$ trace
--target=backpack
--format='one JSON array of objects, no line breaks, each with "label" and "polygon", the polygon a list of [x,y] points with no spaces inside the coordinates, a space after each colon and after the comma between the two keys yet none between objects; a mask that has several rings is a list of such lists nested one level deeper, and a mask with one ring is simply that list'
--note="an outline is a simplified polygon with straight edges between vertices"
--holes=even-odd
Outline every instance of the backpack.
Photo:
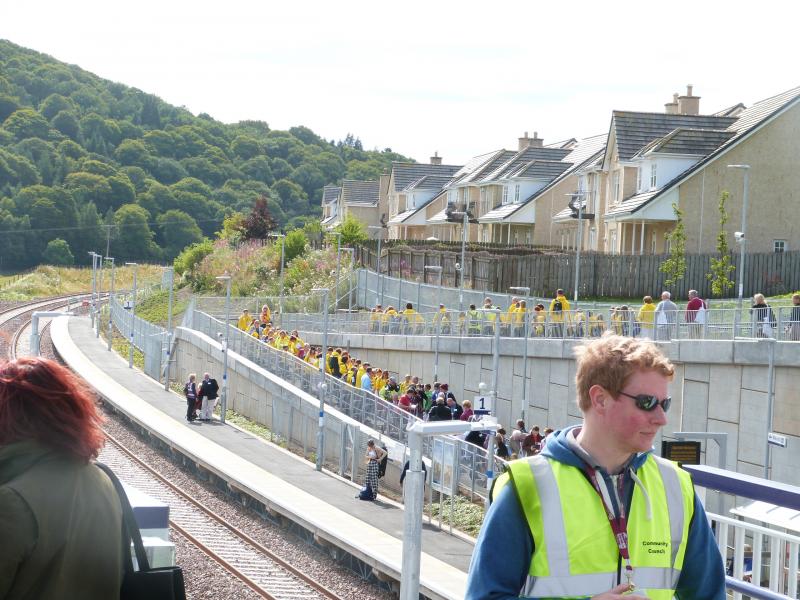
[{"label": "backpack", "polygon": [[387,466],[388,462],[388,449],[384,443],[381,446],[385,453],[383,457],[379,463],[378,470],[378,478],[381,478],[385,476]]},{"label": "backpack", "polygon": [[563,310],[563,306],[561,301],[557,299],[556,299],[553,304],[553,312],[557,313],[561,313]]}]

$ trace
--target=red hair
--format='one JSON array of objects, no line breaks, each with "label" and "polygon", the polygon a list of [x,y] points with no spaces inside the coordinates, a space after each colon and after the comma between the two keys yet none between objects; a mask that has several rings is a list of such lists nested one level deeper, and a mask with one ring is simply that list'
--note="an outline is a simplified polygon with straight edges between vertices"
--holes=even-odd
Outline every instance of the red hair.
[{"label": "red hair", "polygon": [[95,403],[93,394],[70,370],[51,360],[35,357],[24,357],[0,365],[0,446],[26,440],[34,440],[53,449],[65,452],[86,462],[97,457],[105,439],[101,426],[103,419]]}]

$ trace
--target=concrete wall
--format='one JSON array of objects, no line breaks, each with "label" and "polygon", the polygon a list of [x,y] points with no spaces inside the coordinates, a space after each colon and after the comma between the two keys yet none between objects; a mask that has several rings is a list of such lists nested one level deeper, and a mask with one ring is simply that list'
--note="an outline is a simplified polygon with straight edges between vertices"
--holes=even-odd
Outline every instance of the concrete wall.
[{"label": "concrete wall", "polygon": [[[664,432],[665,439],[676,431],[711,431],[729,433],[727,468],[763,477],[766,448],[768,381],[768,341],[679,341],[659,344],[676,366],[676,375],[670,387],[673,403]],[[558,428],[580,422],[581,416],[577,408],[574,378],[576,366],[571,352],[577,341],[554,339],[528,339],[527,402],[523,402],[522,388],[524,339],[501,338],[498,395],[496,413],[501,423],[508,427],[524,413],[527,424]],[[800,486],[800,464],[795,458],[800,448],[800,342],[776,342],[775,350],[774,389],[774,414],[771,430],[788,436],[788,448],[772,448],[773,478]],[[339,335],[329,333],[329,345],[348,348],[354,356],[403,376],[407,373],[419,376],[425,382],[432,382],[435,362],[435,338],[424,336]],[[484,382],[491,387],[493,339],[441,337],[439,351],[439,381],[448,382],[459,401],[478,395],[478,383]],[[718,453],[714,443],[708,446],[707,463],[716,467]],[[321,334],[306,333],[302,337],[312,344],[321,344]],[[655,445],[660,448],[660,436]]]}]

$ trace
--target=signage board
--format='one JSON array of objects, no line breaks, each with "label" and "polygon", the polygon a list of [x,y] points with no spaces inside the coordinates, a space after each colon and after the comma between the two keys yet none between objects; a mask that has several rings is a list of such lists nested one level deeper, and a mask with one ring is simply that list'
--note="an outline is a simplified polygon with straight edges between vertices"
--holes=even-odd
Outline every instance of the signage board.
[{"label": "signage board", "polygon": [[700,464],[701,446],[701,442],[697,441],[662,441],[661,453],[662,457],[679,463],[680,465],[687,464]]},{"label": "signage board", "polygon": [[768,432],[768,444],[776,446],[786,448],[787,444],[787,440],[786,436],[772,432]]},{"label": "signage board", "polygon": [[484,396],[476,395],[473,401],[473,410],[478,414],[491,414],[493,409],[493,397],[489,395]]}]

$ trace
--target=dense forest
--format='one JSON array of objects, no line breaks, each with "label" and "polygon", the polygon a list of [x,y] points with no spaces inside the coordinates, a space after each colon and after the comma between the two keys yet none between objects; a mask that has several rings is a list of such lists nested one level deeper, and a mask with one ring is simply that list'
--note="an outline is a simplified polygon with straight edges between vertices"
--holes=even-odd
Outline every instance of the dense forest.
[{"label": "dense forest", "polygon": [[301,125],[285,131],[271,130],[266,122],[254,120],[225,125],[206,114],[194,115],[184,108],[167,104],[154,95],[102,78],[39,53],[0,39],[0,271],[16,270],[44,262],[67,264],[73,259],[84,265],[89,250],[105,251],[108,236],[116,260],[170,261],[186,246],[220,230],[224,218],[234,212],[248,213],[258,197],[266,198],[270,214],[283,228],[300,227],[306,221],[319,219],[322,186],[345,179],[374,179],[395,160],[409,160],[389,149],[365,151],[359,139],[349,134],[343,141],[327,141]]}]

